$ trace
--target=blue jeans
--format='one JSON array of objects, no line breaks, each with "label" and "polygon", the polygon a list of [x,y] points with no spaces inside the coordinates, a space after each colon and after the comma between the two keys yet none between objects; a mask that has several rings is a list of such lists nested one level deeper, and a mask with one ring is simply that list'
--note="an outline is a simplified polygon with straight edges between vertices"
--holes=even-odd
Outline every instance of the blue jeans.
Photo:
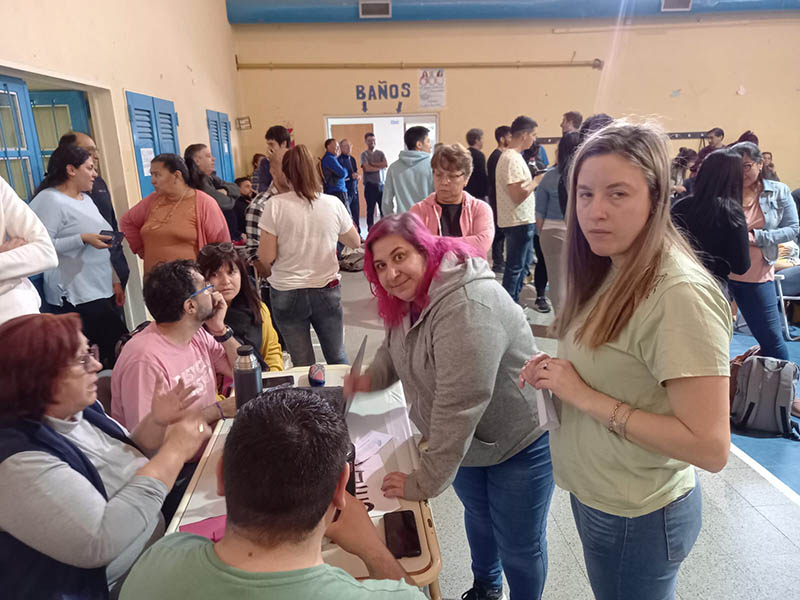
[{"label": "blue jeans", "polygon": [[679,567],[694,545],[701,528],[702,499],[699,482],[694,489],[661,509],[636,518],[628,518],[611,515],[584,505],[572,494],[571,501],[573,514],[581,540],[589,579],[596,600],[672,600],[675,596],[675,589]]},{"label": "blue jeans", "polygon": [[741,282],[730,280],[729,285],[729,290],[757,342],[761,348],[760,355],[785,360],[789,360],[788,348],[783,337],[782,328],[782,318],[780,314],[775,283],[771,281],[760,283],[751,283]]},{"label": "blue jeans", "polygon": [[533,258],[533,248],[534,224],[503,228],[506,245],[506,263],[503,278],[503,285],[515,302],[519,302],[519,297],[524,284],[524,280]]},{"label": "blue jeans", "polygon": [[348,195],[349,211],[352,217],[354,225],[358,233],[360,234],[360,207],[357,187],[351,191],[348,191]]},{"label": "blue jeans", "polygon": [[341,300],[341,287],[337,285],[333,287],[299,289],[286,291],[282,291],[270,288],[272,315],[285,343],[286,348],[290,354],[294,366],[305,366],[314,364],[315,358],[309,327],[313,326],[319,340],[325,360],[328,364],[347,364],[347,359],[344,346],[343,319]]},{"label": "blue jeans", "polygon": [[460,467],[452,485],[465,508],[465,527],[471,553],[474,581],[486,587],[495,588],[502,585],[502,574],[505,573],[512,600],[540,599],[543,591],[547,572],[547,555],[546,532],[547,516],[554,487],[549,446],[549,435],[545,433],[528,447],[502,463],[487,467]]}]

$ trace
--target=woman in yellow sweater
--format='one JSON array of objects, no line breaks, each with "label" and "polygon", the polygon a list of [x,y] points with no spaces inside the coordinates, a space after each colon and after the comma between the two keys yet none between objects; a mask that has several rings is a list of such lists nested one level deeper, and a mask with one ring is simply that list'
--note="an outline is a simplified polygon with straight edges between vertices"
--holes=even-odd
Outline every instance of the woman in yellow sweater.
[{"label": "woman in yellow sweater", "polygon": [[207,244],[199,252],[197,261],[200,272],[216,291],[220,292],[228,305],[225,322],[233,331],[236,338],[243,344],[248,344],[258,351],[256,355],[264,371],[283,371],[282,351],[277,332],[273,326],[269,309],[260,299],[243,261],[235,247],[229,242]]}]

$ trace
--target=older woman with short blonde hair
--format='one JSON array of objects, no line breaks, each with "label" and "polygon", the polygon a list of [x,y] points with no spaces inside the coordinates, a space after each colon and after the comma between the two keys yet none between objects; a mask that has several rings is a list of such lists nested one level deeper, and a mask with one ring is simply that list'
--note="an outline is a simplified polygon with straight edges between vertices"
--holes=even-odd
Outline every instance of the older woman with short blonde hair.
[{"label": "older woman with short blonde hair", "polygon": [[411,212],[417,215],[432,234],[448,237],[460,237],[467,243],[479,250],[485,259],[495,234],[491,210],[488,204],[474,197],[464,190],[473,168],[471,155],[465,147],[457,144],[443,144],[436,149],[431,161],[434,183],[434,193],[412,207]]}]

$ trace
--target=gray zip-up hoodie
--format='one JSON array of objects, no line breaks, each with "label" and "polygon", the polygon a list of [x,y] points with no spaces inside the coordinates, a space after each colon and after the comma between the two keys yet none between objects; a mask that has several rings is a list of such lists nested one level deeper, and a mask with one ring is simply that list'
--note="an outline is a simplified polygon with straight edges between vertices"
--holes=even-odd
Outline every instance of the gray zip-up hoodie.
[{"label": "gray zip-up hoodie", "polygon": [[434,190],[431,162],[432,155],[428,152],[415,150],[404,150],[399,153],[398,160],[390,165],[386,173],[382,198],[383,215],[400,214],[408,211],[411,206],[429,196]]},{"label": "gray zip-up hoodie", "polygon": [[536,350],[530,327],[521,309],[496,280],[486,261],[480,258],[470,258],[460,264],[453,253],[445,256],[429,288],[429,303],[412,326],[407,316],[403,324],[388,330],[384,341],[368,370],[373,390],[384,389],[399,379],[402,383],[411,418],[428,442],[428,448],[420,454],[420,469],[408,475],[403,497],[418,500],[438,496],[452,483],[459,466],[489,466],[503,462],[528,446],[545,432],[539,426],[535,390],[529,386],[520,391],[517,382],[521,367]]}]

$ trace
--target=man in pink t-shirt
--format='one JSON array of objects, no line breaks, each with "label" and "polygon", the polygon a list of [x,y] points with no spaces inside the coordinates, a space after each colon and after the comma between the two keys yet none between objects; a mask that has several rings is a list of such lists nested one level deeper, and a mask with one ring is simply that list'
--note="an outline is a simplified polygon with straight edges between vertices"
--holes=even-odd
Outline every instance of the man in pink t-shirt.
[{"label": "man in pink t-shirt", "polygon": [[223,416],[234,416],[236,403],[233,398],[217,400],[217,375],[231,377],[239,343],[224,322],[227,306],[222,296],[200,275],[194,262],[186,259],[156,265],[145,279],[143,292],[146,305],[155,321],[131,338],[124,347],[114,368],[111,385],[112,397],[112,416],[131,431],[149,413],[157,381],[163,381],[169,390],[180,381],[194,389],[193,398],[198,398],[193,406],[201,409],[208,423],[213,423]]}]

